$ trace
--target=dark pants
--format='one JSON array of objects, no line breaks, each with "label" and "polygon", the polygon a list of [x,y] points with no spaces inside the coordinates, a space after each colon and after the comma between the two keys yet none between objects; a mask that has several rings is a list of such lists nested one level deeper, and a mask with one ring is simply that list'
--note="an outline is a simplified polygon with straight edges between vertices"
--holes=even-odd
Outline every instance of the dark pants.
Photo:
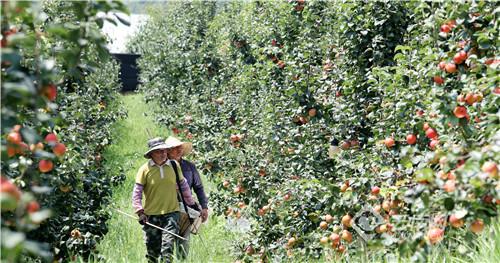
[{"label": "dark pants", "polygon": [[[147,253],[146,257],[149,262],[158,262],[159,257],[161,256],[161,262],[171,262],[173,254],[174,246],[177,238],[171,234],[161,230],[145,224],[143,228],[145,244],[147,249]],[[174,212],[163,215],[152,215],[148,217],[148,222],[165,229],[173,233],[178,234],[179,230],[179,226],[180,212]]]},{"label": "dark pants", "polygon": [[179,255],[180,259],[186,259],[188,255],[189,251],[189,247],[190,237],[191,231],[189,230],[187,231],[182,235],[186,240],[183,240],[179,239]]}]

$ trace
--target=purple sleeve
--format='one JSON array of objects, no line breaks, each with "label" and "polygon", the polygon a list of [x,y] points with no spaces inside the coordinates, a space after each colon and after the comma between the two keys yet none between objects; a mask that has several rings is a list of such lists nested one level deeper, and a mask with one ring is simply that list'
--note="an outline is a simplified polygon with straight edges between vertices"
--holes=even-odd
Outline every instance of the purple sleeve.
[{"label": "purple sleeve", "polygon": [[180,180],[180,189],[184,199],[188,206],[189,205],[194,205],[195,202],[194,201],[193,197],[192,197],[190,189],[185,178],[182,179],[184,180]]},{"label": "purple sleeve", "polygon": [[193,188],[197,196],[199,201],[202,208],[207,209],[208,207],[208,200],[204,190],[200,176],[194,164],[190,167],[192,168],[193,176]]},{"label": "purple sleeve", "polygon": [[132,197],[132,205],[136,214],[138,212],[141,210],[143,210],[142,201],[142,195],[144,186],[141,184],[136,183],[134,186]]}]

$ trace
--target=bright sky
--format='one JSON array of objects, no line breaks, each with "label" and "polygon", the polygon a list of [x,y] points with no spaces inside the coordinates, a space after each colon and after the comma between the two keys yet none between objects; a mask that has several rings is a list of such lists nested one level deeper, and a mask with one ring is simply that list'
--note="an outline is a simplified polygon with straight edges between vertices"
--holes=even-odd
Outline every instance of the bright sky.
[{"label": "bright sky", "polygon": [[132,14],[128,17],[120,13],[120,17],[125,18],[130,24],[130,26],[127,26],[118,22],[118,27],[109,22],[105,21],[103,28],[103,32],[110,38],[110,43],[108,43],[108,47],[111,53],[127,53],[126,44],[128,40],[132,35],[136,33],[140,25],[148,20],[148,16],[143,14]]}]

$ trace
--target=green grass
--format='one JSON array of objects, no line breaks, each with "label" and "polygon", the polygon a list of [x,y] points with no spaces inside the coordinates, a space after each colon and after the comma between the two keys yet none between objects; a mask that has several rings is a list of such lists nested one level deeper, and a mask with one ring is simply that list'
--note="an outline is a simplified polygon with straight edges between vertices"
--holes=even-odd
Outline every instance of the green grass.
[{"label": "green grass", "polygon": [[[140,226],[137,221],[117,213],[111,208],[115,208],[133,215],[131,200],[131,193],[133,188],[136,171],[147,160],[142,156],[146,149],[146,143],[149,137],[146,131],[147,128],[153,137],[160,136],[166,138],[170,133],[164,128],[158,127],[152,117],[153,112],[150,106],[144,103],[142,94],[121,95],[120,99],[128,112],[128,117],[116,123],[113,128],[113,143],[105,152],[106,164],[109,170],[118,172],[122,167],[127,175],[124,183],[113,190],[113,205],[109,209],[113,213],[112,217],[108,222],[109,231],[97,247],[99,253],[105,257],[105,262],[146,262],[145,257],[146,248],[143,243],[143,234]],[[235,238],[224,229],[224,219],[219,217],[211,216],[208,223],[203,226],[199,237],[194,235],[191,238],[190,254],[186,262],[231,262],[229,255],[230,242]]]}]

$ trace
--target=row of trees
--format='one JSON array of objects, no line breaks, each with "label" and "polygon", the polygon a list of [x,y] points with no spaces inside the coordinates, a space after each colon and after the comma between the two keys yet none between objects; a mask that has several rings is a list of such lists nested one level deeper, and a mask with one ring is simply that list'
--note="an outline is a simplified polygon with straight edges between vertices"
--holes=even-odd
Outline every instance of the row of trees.
[{"label": "row of trees", "polygon": [[[172,128],[173,132],[194,142],[197,162],[209,178],[218,185],[218,191],[210,195],[215,212],[231,217],[252,219],[252,229],[244,241],[235,245],[237,258],[248,260],[259,256],[262,261],[279,261],[295,255],[329,258],[360,253],[366,243],[373,253],[392,253],[424,260],[433,245],[443,242],[452,252],[460,245],[453,241],[457,237],[471,240],[497,215],[500,202],[500,183],[498,179],[499,139],[498,9],[495,3],[484,1],[462,3],[346,1],[291,1],[216,2],[200,1],[170,3],[165,10],[159,9],[151,11],[152,18],[130,43],[130,50],[141,53],[142,87],[148,101],[161,105],[157,120]],[[359,215],[374,222],[361,221]]]},{"label": "row of trees", "polygon": [[79,254],[86,257],[95,252],[96,243],[107,232],[106,221],[110,216],[107,206],[113,184],[119,183],[124,177],[120,171],[107,171],[103,165],[103,151],[111,143],[110,126],[126,112],[115,101],[120,85],[118,77],[120,67],[111,58],[106,48],[106,39],[100,30],[104,21],[118,22],[111,12],[127,12],[123,4],[116,1],[48,1],[41,3],[25,1],[2,1],[1,79],[2,101],[2,166],[1,193],[2,261],[11,262],[23,261],[28,257],[35,257],[45,261],[66,260]]}]

